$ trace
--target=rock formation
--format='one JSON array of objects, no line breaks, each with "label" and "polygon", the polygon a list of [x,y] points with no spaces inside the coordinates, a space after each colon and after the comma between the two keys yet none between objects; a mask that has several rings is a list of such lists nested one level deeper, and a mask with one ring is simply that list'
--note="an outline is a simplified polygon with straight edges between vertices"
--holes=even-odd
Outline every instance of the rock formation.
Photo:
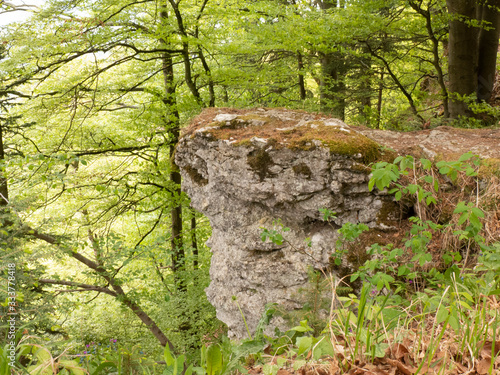
[{"label": "rock formation", "polygon": [[[282,109],[237,110],[212,108],[206,110],[193,121],[178,145],[175,157],[183,177],[183,188],[191,198],[192,206],[209,217],[213,232],[208,244],[213,252],[210,274],[212,282],[206,291],[209,299],[216,308],[218,318],[228,325],[230,337],[242,338],[247,335],[242,313],[251,331],[255,328],[267,302],[275,302],[288,312],[301,307],[301,291],[308,286],[308,269],[331,270],[330,258],[338,235],[337,229],[346,222],[364,223],[373,228],[371,232],[390,227],[395,223],[393,214],[399,214],[390,196],[377,191],[370,192],[367,185],[370,171],[369,163],[386,158],[392,161],[395,153],[421,155],[429,158],[456,159],[465,152],[472,151],[500,166],[500,129],[465,130],[445,127],[408,133],[371,130],[363,127],[350,127],[339,120],[320,115]],[[285,241],[280,245],[260,238],[264,228],[283,235]],[[319,210],[326,208],[336,213],[335,220],[325,221]],[[347,256],[341,267],[349,273],[355,265]],[[277,317],[269,327],[285,328],[285,322]]]},{"label": "rock formation", "polygon": [[[388,209],[383,210],[384,205],[391,205],[392,199],[383,193],[368,190],[369,169],[368,164],[384,156],[378,144],[339,120],[303,112],[274,109],[241,110],[209,109],[193,120],[177,147],[175,158],[183,177],[183,188],[191,198],[192,206],[209,218],[213,232],[208,244],[213,253],[210,271],[211,283],[206,292],[210,301],[216,308],[218,318],[228,325],[230,337],[245,338],[246,330],[240,308],[251,331],[255,329],[266,303],[275,302],[288,311],[301,307],[299,290],[307,286],[309,269],[327,269],[337,236],[337,229],[346,222],[365,223],[370,227],[385,227],[390,219]],[[283,227],[291,229],[282,234],[286,241],[278,245],[268,240],[263,243],[261,236],[263,229],[283,231]],[[325,221],[319,209],[327,208],[337,214],[335,220]],[[284,322],[277,317],[270,326],[284,328]]]}]

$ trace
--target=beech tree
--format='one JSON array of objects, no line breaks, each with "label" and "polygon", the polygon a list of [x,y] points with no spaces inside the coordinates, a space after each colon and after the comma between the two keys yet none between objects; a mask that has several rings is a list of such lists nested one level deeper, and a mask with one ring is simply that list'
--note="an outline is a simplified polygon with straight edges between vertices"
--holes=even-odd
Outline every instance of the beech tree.
[{"label": "beech tree", "polygon": [[495,77],[500,27],[500,0],[447,0],[448,11],[450,15],[449,32],[448,68],[449,74],[449,89],[451,94],[450,107],[450,115],[454,118],[475,116],[467,101],[487,102],[491,97]]},{"label": "beech tree", "polygon": [[[179,110],[180,105],[194,110],[214,104],[214,86],[199,36],[208,0],[200,4],[182,4],[178,1],[97,1],[87,8],[81,8],[82,4],[55,0],[46,4],[29,22],[4,30],[7,52],[2,66],[4,91],[11,94],[14,89],[20,92],[15,115],[37,126],[16,135],[9,143],[17,142],[22,156],[18,155],[19,169],[1,165],[0,184],[4,205],[7,201],[7,179],[14,174],[21,176],[12,185],[13,205],[19,208],[22,236],[40,241],[57,249],[56,256],[62,259],[71,258],[87,270],[82,276],[48,275],[39,279],[39,284],[58,286],[57,293],[93,293],[111,296],[133,311],[162,345],[173,346],[152,314],[141,306],[145,299],[134,288],[137,269],[129,265],[148,259],[150,264],[139,266],[159,279],[153,284],[163,286],[165,295],[186,292],[185,270],[189,267],[197,269],[200,263],[198,243],[191,244],[197,259],[190,266],[184,237],[197,241],[196,233],[188,234],[196,229],[196,216],[189,211],[188,220],[183,220],[182,212],[187,209],[187,200],[180,189],[180,175],[172,157],[185,114]],[[186,345],[197,343],[197,336],[191,333]],[[26,215],[21,208],[29,202],[31,215]],[[131,233],[117,223],[125,220]],[[29,197],[23,196],[22,189],[29,191]],[[33,41],[33,29],[39,32]],[[31,245],[40,249],[46,245]],[[2,146],[1,161],[5,159]]]}]

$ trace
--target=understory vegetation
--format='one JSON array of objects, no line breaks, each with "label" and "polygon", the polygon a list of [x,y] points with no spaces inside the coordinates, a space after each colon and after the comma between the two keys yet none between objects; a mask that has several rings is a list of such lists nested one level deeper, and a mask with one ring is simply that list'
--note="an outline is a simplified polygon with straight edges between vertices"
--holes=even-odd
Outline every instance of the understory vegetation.
[{"label": "understory vegetation", "polygon": [[[336,117],[350,124],[382,130],[413,131],[441,126],[496,129],[500,120],[497,57],[500,23],[498,4],[492,0],[46,0],[28,1],[13,0],[0,2],[0,374],[113,374],[218,375],[240,372],[269,375],[354,374],[474,373],[485,374],[499,372],[498,306],[500,265],[500,162],[465,154],[455,161],[404,156],[374,164],[369,189],[388,190],[400,204],[401,224],[385,241],[374,241],[367,227],[352,222],[339,229],[339,242],[330,245],[332,269],[310,270],[310,287],[304,291],[304,308],[285,317],[293,328],[270,337],[263,334],[272,317],[283,313],[278,306],[268,305],[257,330],[240,342],[232,342],[204,293],[209,281],[211,227],[206,217],[191,208],[189,198],[181,189],[181,175],[173,157],[183,129],[204,109],[219,107],[241,108],[282,107]],[[331,271],[352,251],[361,259],[359,267],[336,279]],[[331,152],[352,155],[331,128],[326,144]],[[285,228],[263,228],[263,239],[280,242],[287,241]],[[378,160],[379,146],[365,138],[366,164]],[[269,161],[265,151],[248,160],[252,170]],[[327,131],[321,127],[309,135],[297,133],[296,142],[309,141]],[[325,222],[332,223],[336,214],[326,207],[321,211]],[[305,165],[294,172],[305,175],[311,172]],[[362,138],[344,136],[358,146]],[[201,184],[208,180],[191,170]]]},{"label": "understory vegetation", "polygon": [[[213,330],[213,335],[204,337],[201,349],[186,355],[173,351],[167,346],[160,355],[145,354],[142,345],[122,344],[120,337],[105,341],[92,338],[88,329],[82,345],[75,344],[64,346],[21,330],[17,331],[16,373],[49,374],[55,373],[80,374],[118,373],[122,374],[203,374],[216,375],[236,372],[271,375],[295,373],[343,374],[380,373],[426,374],[496,373],[500,365],[500,311],[499,307],[500,283],[500,253],[499,222],[500,184],[498,171],[492,174],[485,163],[469,152],[456,161],[440,161],[434,165],[429,159],[400,156],[393,163],[381,162],[374,164],[369,189],[388,189],[402,205],[413,205],[417,214],[408,218],[408,226],[402,225],[394,243],[364,245],[360,241],[361,234],[369,230],[366,225],[348,223],[338,230],[340,236],[332,251],[332,262],[337,263],[355,246],[361,247],[370,257],[356,272],[339,280],[327,271],[311,271],[311,285],[304,293],[310,299],[293,318],[296,325],[286,333],[276,330],[274,338],[264,335],[264,330],[272,317],[280,313],[278,305],[268,305],[254,334],[240,342],[230,342],[222,331]],[[263,229],[262,238],[281,244],[286,241],[287,228],[278,223],[277,229]],[[325,208],[322,212],[324,221],[334,220],[336,214]],[[7,363],[8,346],[0,352],[2,363]],[[348,286],[358,279],[363,281],[358,291]],[[8,374],[9,370],[3,365],[1,374]]]}]

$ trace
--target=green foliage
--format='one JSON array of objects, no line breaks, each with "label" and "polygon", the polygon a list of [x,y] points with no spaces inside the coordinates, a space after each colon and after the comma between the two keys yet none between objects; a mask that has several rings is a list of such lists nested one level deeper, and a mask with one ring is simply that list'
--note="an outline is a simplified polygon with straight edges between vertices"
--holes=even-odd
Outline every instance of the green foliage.
[{"label": "green foliage", "polygon": [[337,239],[334,253],[332,254],[332,258],[336,265],[340,265],[346,253],[349,252],[350,248],[355,246],[358,239],[361,234],[369,229],[367,225],[362,223],[355,224],[353,223],[347,222],[338,230],[339,238]]},{"label": "green foliage", "polygon": [[[118,339],[122,348],[132,348],[127,355],[113,351],[93,355],[90,373],[107,372],[101,360],[122,372],[124,357],[135,363],[132,371],[139,371],[142,356],[134,345],[139,342],[148,357],[161,358],[161,347],[127,307],[134,303],[152,318],[186,357],[170,355],[168,368],[174,373],[197,357],[203,336],[222,327],[203,292],[208,283],[209,249],[202,245],[211,233],[207,220],[197,213],[198,228],[191,230],[189,202],[174,178],[173,148],[178,136],[178,126],[207,106],[282,106],[332,113],[376,127],[410,128],[422,125],[421,116],[432,117],[444,97],[433,77],[427,86],[419,83],[446,71],[442,58],[448,23],[444,1],[419,2],[430,18],[403,0],[351,2],[345,6],[334,3],[324,9],[313,2],[270,1],[242,2],[171,1],[162,3],[113,1],[75,2],[49,0],[26,22],[1,26],[5,44],[1,51],[0,71],[2,90],[0,188],[9,192],[9,200],[0,199],[0,244],[2,260],[16,262],[17,302],[22,303],[21,320],[55,347],[68,343],[107,342],[111,336]],[[423,219],[415,221],[404,247],[412,251],[411,265],[396,265],[403,255],[401,248],[372,246],[369,254],[378,257],[360,269],[358,276],[380,291],[405,289],[404,279],[418,280],[419,267],[430,263],[427,247],[436,232],[448,229]],[[369,189],[390,187],[398,200],[410,197],[420,203],[434,204],[439,182],[429,160],[404,157],[393,163],[377,163]],[[499,244],[487,244],[482,236],[482,211],[466,201],[455,208],[458,225],[452,229],[468,249],[481,247],[477,269],[485,273],[485,280],[478,280],[480,287],[492,294],[498,288]],[[219,343],[224,365],[214,360],[209,372],[220,373],[237,368],[245,356],[258,353],[262,332],[238,349],[225,342]],[[462,174],[472,177],[477,173],[478,159],[470,154],[455,162],[440,162],[438,170],[453,182]],[[337,265],[350,246],[357,246],[364,225],[349,223],[339,230],[340,236],[333,256]],[[302,359],[310,347],[314,354],[326,341],[291,330],[284,339]],[[280,246],[286,243],[287,228],[277,221],[271,229],[263,229],[262,238]],[[173,240],[171,212],[180,207],[184,218],[182,235]],[[497,112],[485,103],[473,103],[465,97],[474,111],[496,118]],[[419,168],[430,173],[409,184],[398,184],[400,177],[414,175]],[[46,350],[65,372],[71,373],[71,363],[57,357],[51,347]],[[464,318],[454,313],[463,305],[446,300],[450,321]],[[445,255],[449,266],[460,261],[459,249]],[[333,221],[336,214],[325,208],[321,213],[324,221]],[[43,344],[31,358],[44,364]],[[432,282],[442,282],[442,274],[425,275]],[[309,325],[318,333],[318,321],[307,315]],[[172,266],[177,255],[184,253],[176,269]],[[93,263],[79,262],[74,255],[84,256]],[[422,33],[431,22],[432,36]],[[111,296],[120,287],[125,292],[118,297]],[[318,310],[310,304],[305,314]],[[471,119],[461,125],[477,126]],[[1,289],[0,303],[7,300]],[[377,351],[365,342],[366,350]],[[2,281],[9,277],[2,269]],[[265,370],[275,374],[274,366]]]},{"label": "green foliage", "polygon": [[268,239],[273,243],[277,245],[282,245],[286,241],[283,236],[283,233],[290,231],[290,228],[286,227],[282,224],[280,219],[271,223],[275,229],[262,228],[261,237],[262,241],[266,241]]}]

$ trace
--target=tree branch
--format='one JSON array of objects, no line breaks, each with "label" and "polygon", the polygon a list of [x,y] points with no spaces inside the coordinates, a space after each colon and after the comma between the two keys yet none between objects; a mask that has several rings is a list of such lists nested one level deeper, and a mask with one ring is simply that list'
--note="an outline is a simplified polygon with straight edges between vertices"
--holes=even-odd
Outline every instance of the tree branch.
[{"label": "tree branch", "polygon": [[117,293],[111,290],[106,287],[91,285],[87,284],[68,281],[61,280],[43,279],[39,279],[38,281],[43,284],[59,285],[72,286],[70,287],[82,288],[80,289],[70,289],[62,290],[62,292],[76,292],[91,291],[95,291],[107,294],[117,298]]}]

